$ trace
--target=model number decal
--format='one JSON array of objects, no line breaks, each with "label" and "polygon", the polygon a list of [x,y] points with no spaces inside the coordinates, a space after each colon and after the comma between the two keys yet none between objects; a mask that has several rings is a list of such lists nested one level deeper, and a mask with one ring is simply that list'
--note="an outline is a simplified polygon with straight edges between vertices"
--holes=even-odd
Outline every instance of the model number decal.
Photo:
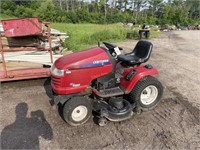
[{"label": "model number decal", "polygon": [[70,83],[70,86],[75,87],[79,87],[80,85],[81,84]]},{"label": "model number decal", "polygon": [[110,61],[107,59],[103,60],[96,60],[89,63],[83,64],[82,64],[78,67],[86,68],[95,67],[102,66],[110,64]]},{"label": "model number decal", "polygon": [[101,64],[108,63],[110,61],[108,60],[96,60],[98,61],[93,61],[93,64]]}]

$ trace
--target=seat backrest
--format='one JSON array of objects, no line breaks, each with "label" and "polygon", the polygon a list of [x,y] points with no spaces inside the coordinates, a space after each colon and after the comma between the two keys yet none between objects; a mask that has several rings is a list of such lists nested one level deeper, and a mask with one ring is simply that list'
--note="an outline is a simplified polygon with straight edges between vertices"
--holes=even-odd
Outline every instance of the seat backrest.
[{"label": "seat backrest", "polygon": [[150,57],[152,51],[153,45],[152,43],[148,41],[140,40],[136,45],[133,51],[133,54],[137,57],[143,60],[142,61],[142,62],[146,62]]}]

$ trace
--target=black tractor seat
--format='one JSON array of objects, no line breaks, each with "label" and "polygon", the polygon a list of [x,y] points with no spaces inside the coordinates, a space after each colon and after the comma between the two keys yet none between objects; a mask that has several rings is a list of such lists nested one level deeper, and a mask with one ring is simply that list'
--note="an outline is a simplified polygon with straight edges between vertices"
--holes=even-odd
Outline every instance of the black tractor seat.
[{"label": "black tractor seat", "polygon": [[117,57],[119,61],[120,61],[124,64],[128,66],[140,65],[141,63],[145,63],[150,57],[153,46],[153,44],[152,43],[148,41],[140,40],[136,45],[133,51],[130,53],[124,55],[120,55]]}]

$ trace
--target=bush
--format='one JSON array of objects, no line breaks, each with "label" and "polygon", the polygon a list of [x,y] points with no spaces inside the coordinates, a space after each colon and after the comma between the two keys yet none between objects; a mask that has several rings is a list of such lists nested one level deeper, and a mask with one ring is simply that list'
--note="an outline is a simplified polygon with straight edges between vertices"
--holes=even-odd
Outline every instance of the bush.
[{"label": "bush", "polygon": [[103,30],[105,31],[100,31],[95,33],[90,36],[89,35],[86,39],[85,37],[85,42],[89,44],[94,44],[96,41],[96,44],[99,38],[102,42],[103,41],[112,40],[110,39],[115,40],[121,38],[119,34],[120,33],[117,33],[113,31],[107,30]]},{"label": "bush", "polygon": [[[14,15],[14,11],[12,11],[16,9],[16,5],[15,2],[14,2],[11,0],[7,0],[5,1],[1,1],[0,5],[1,7],[1,13],[3,13],[7,15]],[[10,13],[7,13],[8,12]]]},{"label": "bush", "polygon": [[134,30],[132,31],[127,33],[127,38],[130,39],[138,39],[139,32],[138,34],[138,32],[140,31],[136,30]]},{"label": "bush", "polygon": [[17,17],[21,17],[22,18],[24,16],[25,8],[24,6],[18,5],[17,6],[15,10],[15,14]]},{"label": "bush", "polygon": [[128,31],[127,29],[122,27],[122,26],[117,25],[117,26],[105,30],[99,31],[96,32],[91,35],[86,36],[86,37],[83,42],[84,42],[90,45],[93,44],[97,43],[98,40],[103,41],[110,41],[110,42],[114,41],[118,41],[125,40],[126,38],[127,33]]},{"label": "bush", "polygon": [[78,23],[79,21],[75,12],[70,12],[68,13],[67,14],[67,18],[69,19],[67,19],[69,23]]},{"label": "bush", "polygon": [[158,19],[154,17],[148,17],[146,21],[147,21],[147,24],[154,25],[158,23],[157,19],[158,21]]},{"label": "bush", "polygon": [[108,23],[108,24],[121,22],[125,23],[126,22],[132,22],[133,19],[132,18],[131,14],[122,12],[118,13],[110,14],[109,12],[105,17],[105,14],[101,13],[94,12],[90,13],[88,11],[84,10],[71,11],[67,12],[63,10],[59,9],[56,9],[56,16],[58,16],[60,17],[56,17],[55,20],[57,22],[77,23],[88,23],[103,24]]}]

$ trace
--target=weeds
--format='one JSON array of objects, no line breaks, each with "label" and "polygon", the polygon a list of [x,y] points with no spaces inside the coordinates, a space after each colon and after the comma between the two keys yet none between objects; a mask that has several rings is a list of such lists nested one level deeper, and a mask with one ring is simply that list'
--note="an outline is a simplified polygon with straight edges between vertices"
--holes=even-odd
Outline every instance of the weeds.
[{"label": "weeds", "polygon": [[[122,23],[105,25],[93,24],[76,24],[56,23],[52,23],[52,27],[68,34],[69,38],[65,40],[64,46],[71,50],[76,51],[88,48],[92,46],[97,45],[99,39],[102,41],[113,42],[117,42],[122,41],[127,39],[127,34],[131,32],[131,36],[130,39],[138,39],[138,33],[139,27],[134,30],[131,29],[131,27],[125,27]],[[157,31],[152,30],[151,36],[154,37],[158,36],[156,32]]]}]

